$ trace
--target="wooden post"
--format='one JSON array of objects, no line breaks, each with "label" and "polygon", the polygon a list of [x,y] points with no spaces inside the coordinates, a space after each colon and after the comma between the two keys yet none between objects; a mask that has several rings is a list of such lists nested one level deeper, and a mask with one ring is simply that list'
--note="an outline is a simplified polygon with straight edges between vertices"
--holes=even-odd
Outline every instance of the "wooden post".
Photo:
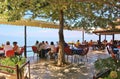
[{"label": "wooden post", "polygon": [[26,47],[27,43],[27,27],[25,25],[24,30],[24,44],[25,42],[24,46],[25,44],[24,49],[24,56],[27,57]]},{"label": "wooden post", "polygon": [[19,67],[20,66],[16,65],[16,78],[19,79]]}]

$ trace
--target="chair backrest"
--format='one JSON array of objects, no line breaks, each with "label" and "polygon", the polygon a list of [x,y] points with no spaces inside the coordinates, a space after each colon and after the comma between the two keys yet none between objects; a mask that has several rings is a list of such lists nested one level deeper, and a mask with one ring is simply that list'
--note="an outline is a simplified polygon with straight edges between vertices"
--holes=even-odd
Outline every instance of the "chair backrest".
[{"label": "chair backrest", "polygon": [[59,47],[55,47],[56,53],[60,52],[59,51]]},{"label": "chair backrest", "polygon": [[32,51],[35,53],[39,52],[38,51],[36,46],[32,46]]},{"label": "chair backrest", "polygon": [[119,48],[120,48],[120,44],[119,46],[116,47]]},{"label": "chair backrest", "polygon": [[6,52],[6,57],[10,57],[14,56],[14,51],[13,50],[9,50],[7,51]]},{"label": "chair backrest", "polygon": [[89,47],[87,47],[86,50],[86,55],[88,53],[89,49]]},{"label": "chair backrest", "polygon": [[108,54],[112,54],[111,53],[108,47],[107,48]]},{"label": "chair backrest", "polygon": [[4,49],[0,47],[0,50],[2,50]]},{"label": "chair backrest", "polygon": [[116,56],[112,51],[111,56],[113,59],[116,59]]},{"label": "chair backrest", "polygon": [[86,47],[84,48],[82,53],[80,53],[80,55],[84,56],[88,54],[89,48],[90,47]]},{"label": "chair backrest", "polygon": [[117,59],[115,54],[112,49],[107,47],[107,50],[110,55],[113,59]]},{"label": "chair backrest", "polygon": [[69,46],[65,47],[64,48],[64,52],[68,55],[72,55],[72,51],[69,47]]}]

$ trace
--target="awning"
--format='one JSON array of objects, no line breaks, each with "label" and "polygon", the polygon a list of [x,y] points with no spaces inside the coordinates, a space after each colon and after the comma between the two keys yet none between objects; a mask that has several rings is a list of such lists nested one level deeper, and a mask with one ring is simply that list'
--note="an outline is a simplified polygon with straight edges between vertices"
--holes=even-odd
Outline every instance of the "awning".
[{"label": "awning", "polygon": [[45,28],[59,28],[59,25],[48,22],[41,21],[33,20],[19,20],[10,22],[6,21],[0,21],[0,24],[6,24],[20,26],[31,26]]},{"label": "awning", "polygon": [[[10,25],[23,26],[32,26],[37,27],[46,28],[59,29],[59,25],[57,24],[48,22],[35,20],[20,20],[8,22],[9,21],[1,21],[0,19],[0,24],[6,24]],[[76,30],[80,31],[82,29],[78,28],[73,28],[69,26],[65,26],[64,29],[71,30],[75,30],[78,31]]]},{"label": "awning", "polygon": [[97,30],[92,32],[98,35],[111,35],[116,34],[120,34],[120,29],[115,29],[117,30],[113,29],[115,30]]},{"label": "awning", "polygon": [[93,31],[93,33],[97,34],[98,35],[107,35],[120,34],[120,19],[119,17],[116,21],[112,21],[117,24],[113,30],[111,25],[108,29],[102,29]]}]

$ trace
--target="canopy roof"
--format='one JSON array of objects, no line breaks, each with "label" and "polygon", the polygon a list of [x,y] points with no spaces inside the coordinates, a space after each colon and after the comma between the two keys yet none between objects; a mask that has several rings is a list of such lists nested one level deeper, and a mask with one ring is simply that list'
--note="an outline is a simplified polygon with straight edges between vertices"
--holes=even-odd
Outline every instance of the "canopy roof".
[{"label": "canopy roof", "polygon": [[10,22],[6,21],[0,21],[0,24],[7,24],[12,25],[16,25],[19,26],[17,25],[22,26],[31,26],[45,28],[59,28],[59,25],[51,23],[47,22],[49,23],[43,21],[33,20],[19,20]]},{"label": "canopy roof", "polygon": [[116,34],[120,34],[120,29],[116,29],[112,30],[97,30],[92,32],[98,35],[100,34],[101,35],[111,35]]},{"label": "canopy roof", "polygon": [[[11,22],[7,21],[3,21],[5,20],[1,21],[0,19],[0,24],[6,24],[10,25],[23,26],[30,26],[37,27],[46,28],[50,28],[59,29],[59,25],[57,24],[48,22],[35,20],[25,20],[24,18],[24,20],[10,21]],[[82,29],[78,28],[74,28],[69,26],[65,26],[64,29],[71,30],[77,30],[75,31],[79,30],[78,31]]]},{"label": "canopy roof", "polygon": [[102,29],[93,31],[93,33],[97,34],[97,35],[101,34],[99,35],[111,35],[116,34],[120,34],[120,25],[119,25],[114,28],[116,29]]},{"label": "canopy roof", "polygon": [[93,31],[93,33],[100,35],[107,35],[120,34],[120,18],[119,18],[115,21],[113,22],[118,24],[119,25],[115,26],[115,28],[113,30],[111,25],[110,28],[106,29],[102,29]]}]

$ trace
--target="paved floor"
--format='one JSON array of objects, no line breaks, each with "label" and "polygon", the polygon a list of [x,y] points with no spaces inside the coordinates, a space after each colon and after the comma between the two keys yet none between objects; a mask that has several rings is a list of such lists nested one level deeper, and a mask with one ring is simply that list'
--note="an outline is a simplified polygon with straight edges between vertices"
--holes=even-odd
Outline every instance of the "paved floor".
[{"label": "paved floor", "polygon": [[[88,60],[87,62],[85,58],[82,62],[80,60],[78,64],[78,61],[74,61],[74,63],[73,63],[68,67],[61,69],[57,68],[54,66],[50,66],[49,63],[53,62],[46,59],[41,59],[34,57],[30,57],[29,59],[31,62],[31,79],[92,79],[93,76],[95,72],[94,66],[94,62],[98,59],[101,58],[105,58],[109,57],[109,56],[106,50],[104,50],[94,51],[90,49],[88,55],[87,54],[88,58]],[[67,60],[71,62],[71,58],[69,55],[69,60]],[[73,57],[77,57],[79,56],[75,56]]]}]

